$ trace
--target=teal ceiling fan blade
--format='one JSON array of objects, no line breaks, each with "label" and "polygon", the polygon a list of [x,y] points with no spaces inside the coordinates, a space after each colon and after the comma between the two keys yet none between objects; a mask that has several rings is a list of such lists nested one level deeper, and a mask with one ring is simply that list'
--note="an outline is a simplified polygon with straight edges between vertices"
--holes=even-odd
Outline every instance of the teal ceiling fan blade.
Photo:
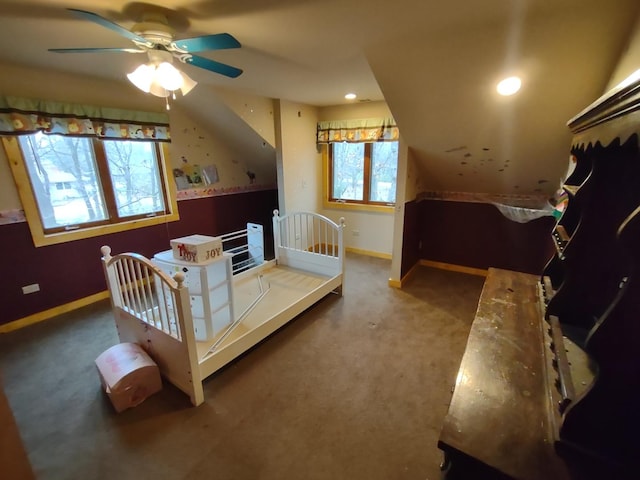
[{"label": "teal ceiling fan blade", "polygon": [[188,52],[198,52],[210,50],[230,49],[235,48],[240,48],[241,44],[231,35],[227,33],[222,33],[177,40],[172,43],[177,49]]},{"label": "teal ceiling fan blade", "polygon": [[241,69],[228,65],[203,57],[192,55],[185,55],[184,63],[190,64],[200,68],[224,75],[231,78],[236,78],[244,72]]}]

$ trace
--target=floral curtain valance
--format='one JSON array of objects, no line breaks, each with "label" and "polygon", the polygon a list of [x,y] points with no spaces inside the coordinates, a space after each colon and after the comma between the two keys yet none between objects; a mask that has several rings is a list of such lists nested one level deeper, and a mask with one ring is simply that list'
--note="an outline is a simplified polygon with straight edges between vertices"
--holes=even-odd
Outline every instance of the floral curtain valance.
[{"label": "floral curtain valance", "polygon": [[38,131],[48,134],[97,137],[106,139],[170,141],[169,116],[165,113],[145,112],[41,100],[7,96],[0,96],[0,135],[17,135],[34,133]]},{"label": "floral curtain valance", "polygon": [[337,142],[348,142],[353,143],[383,141],[396,141],[400,138],[398,128],[393,118],[372,118],[370,119],[328,121],[319,122],[317,126],[317,144]]}]

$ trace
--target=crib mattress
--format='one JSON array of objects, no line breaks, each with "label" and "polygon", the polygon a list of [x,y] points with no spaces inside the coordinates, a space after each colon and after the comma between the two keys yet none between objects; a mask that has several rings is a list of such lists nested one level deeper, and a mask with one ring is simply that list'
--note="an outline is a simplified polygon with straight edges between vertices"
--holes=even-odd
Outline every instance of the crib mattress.
[{"label": "crib mattress", "polygon": [[[202,378],[208,376],[286,323],[325,296],[341,284],[341,276],[329,277],[303,271],[284,266],[275,265],[268,268],[259,270],[256,274],[246,275],[238,279],[234,279],[234,310],[237,318],[245,313],[238,325],[226,335],[224,330],[208,342],[196,342]],[[219,341],[224,334],[224,339]]]}]

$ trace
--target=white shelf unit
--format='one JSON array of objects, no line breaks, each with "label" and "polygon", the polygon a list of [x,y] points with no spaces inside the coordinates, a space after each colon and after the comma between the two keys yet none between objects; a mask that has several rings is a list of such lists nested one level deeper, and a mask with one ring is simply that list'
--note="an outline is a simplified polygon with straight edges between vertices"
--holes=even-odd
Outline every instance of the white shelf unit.
[{"label": "white shelf unit", "polygon": [[171,276],[178,272],[182,272],[185,276],[185,284],[189,291],[196,341],[209,341],[230,325],[234,321],[232,278],[232,255],[227,253],[217,258],[201,263],[188,262],[174,258],[172,250],[168,250],[155,254],[152,262],[162,270]]}]

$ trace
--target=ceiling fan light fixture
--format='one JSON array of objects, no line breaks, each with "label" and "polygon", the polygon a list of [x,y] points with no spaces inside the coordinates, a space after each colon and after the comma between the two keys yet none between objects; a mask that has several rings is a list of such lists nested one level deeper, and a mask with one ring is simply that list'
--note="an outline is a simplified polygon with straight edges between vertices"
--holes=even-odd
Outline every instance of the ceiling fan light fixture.
[{"label": "ceiling fan light fixture", "polygon": [[198,83],[166,61],[158,64],[154,62],[149,63],[140,65],[131,73],[127,74],[128,79],[138,88],[146,93],[150,93],[159,97],[167,97],[173,92],[180,90],[183,96],[190,92]]},{"label": "ceiling fan light fixture", "polygon": [[173,91],[181,88],[184,82],[182,73],[168,62],[162,62],[157,67],[155,71],[155,79],[165,90]]},{"label": "ceiling fan light fixture", "polygon": [[141,64],[132,72],[127,75],[128,79],[138,88],[146,93],[150,92],[152,83],[155,75],[155,66],[148,64]]},{"label": "ceiling fan light fixture", "polygon": [[143,12],[141,23],[135,25],[130,29],[125,28],[112,21],[93,12],[71,8],[66,9],[80,19],[89,21],[111,30],[133,42],[136,48],[79,48],[49,49],[49,51],[60,53],[115,52],[138,53],[147,53],[149,61],[139,66],[126,76],[138,88],[146,93],[151,93],[157,96],[166,97],[180,90],[184,96],[198,84],[171,64],[177,57],[181,62],[191,64],[196,67],[231,78],[235,78],[243,73],[241,69],[192,54],[200,51],[241,48],[241,44],[231,35],[227,33],[204,35],[178,40],[174,40],[176,30],[170,25],[167,16],[159,12]]},{"label": "ceiling fan light fixture", "polygon": [[169,96],[171,92],[170,91],[166,89],[156,81],[153,81],[150,87],[149,93],[153,94],[155,96],[159,97],[164,98]]},{"label": "ceiling fan light fixture", "polygon": [[185,73],[181,71],[181,75],[183,80],[182,86],[180,88],[181,92],[183,96],[187,95],[197,84],[197,82],[190,77]]}]

